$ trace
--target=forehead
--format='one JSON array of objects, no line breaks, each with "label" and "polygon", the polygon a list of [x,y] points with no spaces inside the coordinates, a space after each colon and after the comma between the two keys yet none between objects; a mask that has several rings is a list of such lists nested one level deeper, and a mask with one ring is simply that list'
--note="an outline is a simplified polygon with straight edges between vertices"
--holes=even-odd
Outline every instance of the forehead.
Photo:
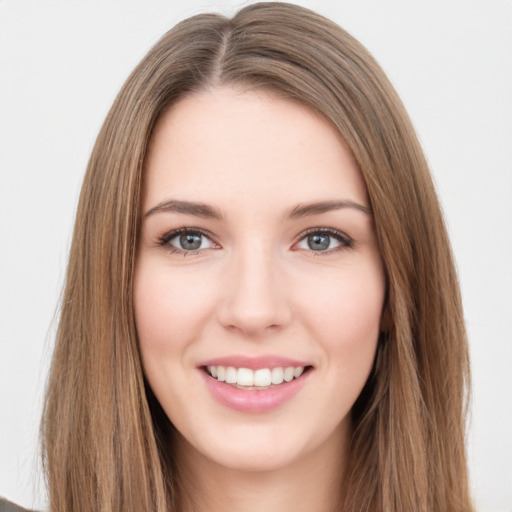
[{"label": "forehead", "polygon": [[232,204],[241,203],[283,201],[288,202],[322,200],[344,196],[367,204],[366,188],[355,159],[338,133],[330,124],[308,107],[259,91],[243,91],[223,87],[200,92],[182,98],[161,116],[151,137],[145,164],[145,203],[157,202],[167,195],[207,202],[229,200]]}]

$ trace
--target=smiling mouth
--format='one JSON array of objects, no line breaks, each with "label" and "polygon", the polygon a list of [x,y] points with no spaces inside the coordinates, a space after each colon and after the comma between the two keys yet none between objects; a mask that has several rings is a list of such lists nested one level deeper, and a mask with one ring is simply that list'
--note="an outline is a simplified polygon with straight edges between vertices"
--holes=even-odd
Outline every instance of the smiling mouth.
[{"label": "smiling mouth", "polygon": [[293,381],[312,369],[312,366],[262,368],[253,370],[248,368],[238,368],[229,366],[213,365],[202,367],[206,373],[215,380],[225,383],[233,387],[244,390],[266,390]]}]

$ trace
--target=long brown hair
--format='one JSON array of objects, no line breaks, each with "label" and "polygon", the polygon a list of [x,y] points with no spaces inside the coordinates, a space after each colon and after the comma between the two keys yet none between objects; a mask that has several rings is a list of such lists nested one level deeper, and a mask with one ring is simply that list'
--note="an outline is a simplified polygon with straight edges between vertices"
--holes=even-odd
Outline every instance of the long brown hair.
[{"label": "long brown hair", "polygon": [[343,488],[342,511],[472,511],[468,489],[464,439],[466,402],[469,375],[467,346],[459,289],[448,238],[427,164],[406,112],[390,83],[366,49],[336,24],[306,9],[286,3],[260,3],[242,9],[231,19],[212,14],[198,15],[181,22],[164,36],[134,70],[119,93],[100,132],[89,163],[80,198],[42,424],[42,449],[52,511],[174,511],[179,480],[168,441],[171,426],[144,381],[132,304],[132,281],[140,227],[141,184],[146,147],[157,119],[171,103],[192,92],[222,84],[268,90],[316,110],[336,128],[354,153],[366,183],[387,278],[386,327],[381,337],[372,373],[353,409],[353,434]]}]

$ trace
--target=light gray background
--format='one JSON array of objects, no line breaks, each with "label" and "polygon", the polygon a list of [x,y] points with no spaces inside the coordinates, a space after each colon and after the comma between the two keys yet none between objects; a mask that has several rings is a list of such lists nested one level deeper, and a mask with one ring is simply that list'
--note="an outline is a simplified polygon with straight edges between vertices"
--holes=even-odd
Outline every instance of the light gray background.
[{"label": "light gray background", "polygon": [[[0,439],[0,493],[26,506],[43,507],[45,498],[37,462],[40,406],[54,331],[53,318],[62,285],[78,191],[92,144],[110,105],[128,73],[157,39],[180,19],[209,9],[228,14],[249,2],[230,1],[96,0],[78,1],[0,0]],[[335,0],[297,1],[329,16],[363,42],[383,66],[404,100],[429,158],[447,218],[460,274],[473,361],[473,411],[469,429],[470,466],[474,497],[481,512],[511,512],[512,504],[512,236],[512,0]]]}]

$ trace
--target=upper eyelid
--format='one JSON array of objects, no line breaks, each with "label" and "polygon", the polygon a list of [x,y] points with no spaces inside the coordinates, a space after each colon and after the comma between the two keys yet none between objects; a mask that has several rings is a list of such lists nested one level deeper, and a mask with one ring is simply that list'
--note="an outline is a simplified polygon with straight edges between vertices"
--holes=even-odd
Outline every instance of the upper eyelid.
[{"label": "upper eyelid", "polygon": [[208,238],[212,241],[216,241],[214,235],[207,230],[201,228],[191,227],[180,227],[166,232],[158,238],[161,239],[167,238],[169,240],[184,233],[190,233],[194,234],[196,233],[204,236]]},{"label": "upper eyelid", "polygon": [[182,227],[171,230],[157,237],[156,242],[156,246],[166,248],[171,251],[174,252],[186,254],[193,254],[202,251],[206,249],[198,249],[186,250],[173,246],[170,242],[175,238],[185,233],[198,234],[206,238],[217,248],[222,246],[216,241],[215,237],[206,230],[200,228]]},{"label": "upper eyelid", "polygon": [[297,240],[301,240],[305,237],[311,234],[318,233],[322,233],[327,234],[332,236],[337,234],[341,238],[347,241],[352,241],[352,238],[344,232],[334,228],[324,227],[317,227],[313,228],[310,228],[302,232],[297,236]]},{"label": "upper eyelid", "polygon": [[353,249],[355,245],[354,239],[343,232],[337,229],[325,227],[318,227],[314,228],[310,228],[300,234],[297,238],[292,247],[292,250],[300,250],[301,248],[293,249],[311,234],[320,233],[327,235],[335,239],[341,246],[321,251],[314,251],[311,249],[303,249],[316,256],[327,255],[339,252],[340,250],[349,249]]}]

